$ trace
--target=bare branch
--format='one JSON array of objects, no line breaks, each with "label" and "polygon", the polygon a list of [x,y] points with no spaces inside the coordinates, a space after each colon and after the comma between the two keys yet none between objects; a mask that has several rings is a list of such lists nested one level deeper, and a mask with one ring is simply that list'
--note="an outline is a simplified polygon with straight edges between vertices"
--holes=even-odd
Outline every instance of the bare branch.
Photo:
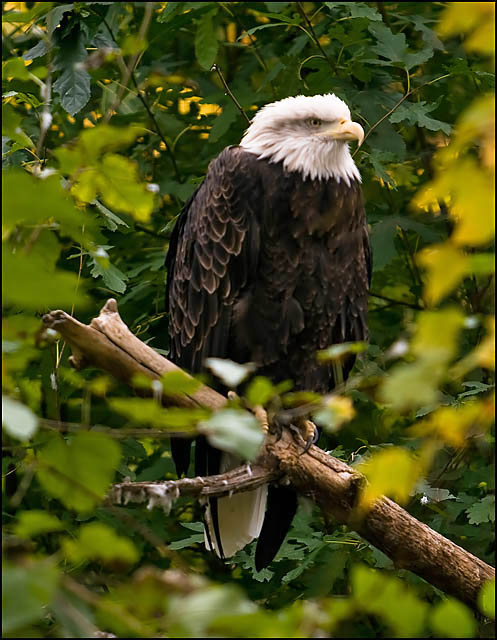
[{"label": "bare branch", "polygon": [[241,106],[236,98],[231,91],[228,85],[217,64],[213,64],[210,71],[216,71],[225,89],[225,95],[229,96],[237,108],[246,120],[249,125],[251,121]]}]

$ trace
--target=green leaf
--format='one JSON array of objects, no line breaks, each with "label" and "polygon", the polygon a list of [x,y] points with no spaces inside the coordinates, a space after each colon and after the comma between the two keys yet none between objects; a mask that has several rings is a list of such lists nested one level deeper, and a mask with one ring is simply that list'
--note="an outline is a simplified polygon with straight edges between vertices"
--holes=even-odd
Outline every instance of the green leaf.
[{"label": "green leaf", "polygon": [[64,525],[56,516],[44,511],[34,509],[29,511],[22,511],[17,514],[18,520],[14,528],[14,534],[22,538],[31,538],[48,533],[59,531],[64,529]]},{"label": "green leaf", "polygon": [[228,359],[212,358],[206,358],[205,363],[206,367],[211,370],[213,374],[223,382],[227,386],[231,388],[237,387],[244,380],[255,370],[255,365],[251,363],[244,364],[240,364]]},{"label": "green leaf", "polygon": [[[21,169],[11,168],[3,171],[3,189],[2,198],[4,223],[10,227],[23,222],[30,224],[41,224],[53,219],[62,224],[62,231],[87,246],[91,244],[92,220],[77,210],[67,191],[62,187],[60,175],[51,175],[43,179],[36,177]],[[82,233],[81,228],[85,224],[86,232]]]},{"label": "green leaf", "polygon": [[128,146],[135,141],[137,137],[145,134],[145,130],[143,126],[134,124],[124,127],[119,127],[103,124],[101,124],[93,128],[86,129],[81,132],[77,146],[85,165],[88,166],[98,158],[105,152],[114,151]]},{"label": "green leaf", "polygon": [[284,9],[291,3],[287,2],[265,2],[264,4],[266,5],[267,9],[271,12],[277,12],[284,11]]},{"label": "green leaf", "polygon": [[93,204],[102,215],[105,222],[110,231],[114,231],[117,230],[118,226],[124,226],[125,228],[129,228],[128,224],[118,216],[103,205],[97,200],[90,203]]},{"label": "green leaf", "polygon": [[70,37],[62,39],[60,46],[60,50],[56,60],[56,65],[64,70],[53,84],[53,90],[60,95],[61,103],[62,106],[72,117],[85,106],[89,99],[91,94],[90,85],[90,76],[87,70],[81,67],[81,63],[86,60],[88,55],[81,30],[75,36],[75,30],[73,30]]},{"label": "green leaf", "polygon": [[194,534],[189,536],[189,537],[174,541],[168,545],[171,550],[177,550],[192,546],[195,544],[202,544],[204,541],[204,527],[203,523],[199,522],[195,522],[193,523],[181,523],[182,526],[192,531],[197,532]]},{"label": "green leaf", "polygon": [[469,609],[461,602],[452,598],[448,598],[433,607],[430,613],[430,625],[439,638],[474,638],[477,630],[477,623]]},{"label": "green leaf", "polygon": [[335,7],[339,7],[344,8],[349,15],[353,18],[366,18],[372,21],[382,21],[381,14],[374,8],[369,6],[365,3],[361,2],[325,2],[324,4],[333,11]]},{"label": "green leaf", "polygon": [[217,142],[229,129],[232,123],[236,121],[238,114],[236,107],[232,104],[227,104],[223,106],[222,113],[216,117],[214,123],[209,132],[209,136],[208,140],[210,143]]},{"label": "green leaf", "polygon": [[184,202],[190,198],[190,197],[196,189],[196,185],[189,183],[179,183],[175,181],[170,179],[166,179],[159,182],[161,194],[168,194],[176,196],[182,201]]},{"label": "green leaf", "polygon": [[22,130],[21,126],[23,119],[10,104],[2,104],[2,135],[7,136],[12,140],[27,148],[34,148],[34,144],[26,133]]},{"label": "green leaf", "polygon": [[74,539],[66,538],[62,543],[63,554],[74,564],[79,564],[83,562],[95,561],[112,567],[133,564],[139,561],[140,555],[132,541],[122,536],[117,535],[115,531],[103,523],[93,522],[81,526],[78,537]]},{"label": "green leaf", "polygon": [[428,609],[427,603],[419,599],[414,591],[407,588],[406,584],[397,578],[389,576],[385,573],[370,569],[360,565],[352,567],[351,580],[353,595],[353,600],[359,608],[381,617],[392,630],[396,637],[419,638],[423,630]]},{"label": "green leaf", "polygon": [[39,310],[45,310],[51,307],[70,307],[74,304],[82,307],[88,304],[89,300],[83,293],[84,281],[79,282],[76,274],[56,269],[55,264],[60,250],[51,255],[43,252],[43,244],[39,247],[35,246],[27,256],[21,250],[14,253],[8,248],[4,247],[2,258],[2,265],[4,274],[15,274],[15,278],[10,276],[4,279],[2,297],[4,304],[18,305],[24,309]]},{"label": "green leaf", "polygon": [[161,378],[161,380],[164,392],[169,395],[182,394],[192,394],[200,388],[201,384],[199,381],[180,370],[176,371],[171,371],[165,374]]},{"label": "green leaf", "polygon": [[232,409],[225,409],[217,412],[206,422],[201,425],[201,430],[206,435],[209,442],[213,447],[236,454],[247,460],[252,460],[256,458],[260,447],[265,437],[261,427],[255,416],[245,411],[241,411]]},{"label": "green leaf", "polygon": [[172,20],[175,16],[184,11],[185,2],[168,2],[162,12],[157,16],[157,22],[162,23],[166,23]]},{"label": "green leaf", "polygon": [[251,406],[264,405],[277,393],[276,389],[272,383],[268,378],[261,376],[256,376],[250,383],[245,394],[248,402]]},{"label": "green leaf", "polygon": [[395,34],[382,22],[378,24],[374,23],[369,25],[368,29],[377,40],[378,44],[370,49],[373,51],[392,62],[403,62],[407,47],[405,34],[401,33]]},{"label": "green leaf", "polygon": [[95,182],[103,200],[110,208],[130,214],[138,221],[147,222],[152,212],[154,204],[154,194],[146,190],[145,186],[138,181],[136,164],[126,158],[115,154],[106,154],[99,166],[95,178]]},{"label": "green leaf", "polygon": [[2,66],[2,79],[5,80],[12,79],[10,78],[21,80],[30,80],[29,72],[26,66],[23,58],[19,57],[14,57],[7,60]]},{"label": "green leaf", "polygon": [[195,54],[200,66],[206,70],[210,70],[216,59],[219,44],[213,23],[213,16],[217,13],[217,9],[204,14],[201,18],[198,24],[195,36]]},{"label": "green leaf", "polygon": [[481,589],[478,595],[478,606],[481,612],[487,617],[495,619],[495,579],[486,582]]},{"label": "green leaf", "polygon": [[495,495],[487,495],[467,509],[466,512],[468,515],[468,520],[470,524],[478,525],[485,522],[495,522]]},{"label": "green leaf", "polygon": [[367,343],[358,341],[359,342],[347,342],[336,344],[324,350],[317,352],[317,357],[318,361],[323,362],[342,360],[345,355],[359,353],[365,351],[367,348]]},{"label": "green leaf", "polygon": [[66,442],[60,435],[53,435],[49,441],[39,452],[37,475],[40,483],[50,495],[60,500],[67,508],[82,512],[91,512],[103,498],[113,478],[121,456],[119,445],[112,439],[102,434],[91,432],[77,433]]},{"label": "green leaf", "polygon": [[24,53],[22,57],[26,61],[35,59],[42,56],[46,54],[48,50],[48,44],[44,40],[40,40],[36,45]]},{"label": "green leaf", "polygon": [[4,634],[9,634],[41,619],[46,615],[46,608],[52,601],[55,595],[59,579],[59,573],[56,567],[47,561],[29,564],[29,566],[4,566],[2,573],[2,630]]},{"label": "green leaf", "polygon": [[6,432],[13,437],[19,440],[24,441],[29,440],[36,432],[38,428],[38,418],[30,409],[21,403],[7,396],[2,395],[2,424]]},{"label": "green leaf", "polygon": [[110,289],[118,293],[123,293],[126,289],[126,281],[128,278],[122,271],[110,263],[104,267],[96,259],[92,259],[92,264],[91,275],[95,278],[102,277],[104,284]]},{"label": "green leaf", "polygon": [[74,4],[65,4],[61,5],[57,5],[45,16],[45,20],[47,25],[47,33],[50,38],[54,31],[59,25],[65,13],[72,11],[74,7]]},{"label": "green leaf", "polygon": [[129,398],[113,398],[108,401],[111,408],[139,425],[147,426],[157,428],[172,429],[186,431],[190,431],[194,430],[197,423],[208,419],[210,415],[210,411],[206,409],[202,409],[178,408],[174,407],[165,409],[158,404],[156,400],[151,399]]},{"label": "green leaf", "polygon": [[426,115],[439,106],[436,104],[428,104],[424,101],[416,102],[410,102],[404,101],[391,115],[389,119],[393,123],[398,123],[404,121],[411,125],[416,125],[434,131],[442,130],[448,136],[451,132],[451,125],[429,117]]},{"label": "green leaf", "polygon": [[11,23],[27,24],[38,18],[50,10],[53,4],[52,2],[44,2],[37,5],[26,11],[8,11],[2,14],[2,19],[4,22]]}]

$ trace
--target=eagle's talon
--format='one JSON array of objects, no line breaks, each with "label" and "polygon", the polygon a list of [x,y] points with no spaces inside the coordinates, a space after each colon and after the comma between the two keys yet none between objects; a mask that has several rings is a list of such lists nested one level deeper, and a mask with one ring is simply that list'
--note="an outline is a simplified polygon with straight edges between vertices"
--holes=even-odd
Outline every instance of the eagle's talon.
[{"label": "eagle's talon", "polygon": [[253,408],[253,412],[255,416],[262,428],[266,436],[269,432],[269,425],[268,416],[267,412],[262,405],[258,405]]},{"label": "eagle's talon", "polygon": [[311,445],[315,444],[318,441],[319,437],[319,432],[318,428],[314,425],[313,426],[313,434],[308,437],[303,451],[301,455],[305,453],[310,449]]}]

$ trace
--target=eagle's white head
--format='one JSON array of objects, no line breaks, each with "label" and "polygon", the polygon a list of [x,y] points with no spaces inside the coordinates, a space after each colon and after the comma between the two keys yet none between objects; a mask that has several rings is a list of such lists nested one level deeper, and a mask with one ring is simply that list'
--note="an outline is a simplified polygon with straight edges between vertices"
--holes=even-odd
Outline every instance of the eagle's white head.
[{"label": "eagle's white head", "polygon": [[360,180],[360,174],[350,154],[348,141],[356,138],[361,145],[365,133],[358,123],[352,122],[349,109],[343,101],[332,93],[325,95],[288,97],[280,101],[268,104],[256,113],[240,144],[243,149],[273,163],[281,162],[288,172],[298,171],[306,178],[325,180],[332,178],[338,181],[344,180],[349,186],[351,180]]}]

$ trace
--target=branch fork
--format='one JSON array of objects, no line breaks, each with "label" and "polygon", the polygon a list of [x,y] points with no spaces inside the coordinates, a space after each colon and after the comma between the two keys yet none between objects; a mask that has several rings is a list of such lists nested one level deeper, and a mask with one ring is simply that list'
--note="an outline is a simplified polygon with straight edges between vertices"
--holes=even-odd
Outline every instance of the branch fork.
[{"label": "branch fork", "polygon": [[[279,438],[271,433],[267,435],[258,459],[251,465],[245,465],[219,475],[160,482],[125,482],[114,485],[108,495],[107,502],[122,504],[133,502],[146,503],[149,509],[159,505],[167,514],[180,494],[202,500],[208,497],[218,497],[241,491],[248,491],[271,482],[289,482],[299,494],[308,496],[320,506],[327,515],[348,526],[392,559],[397,567],[408,569],[443,591],[456,597],[476,609],[478,593],[485,582],[495,577],[495,569],[416,519],[389,498],[380,498],[368,512],[359,517],[355,508],[358,493],[365,479],[351,467],[311,444],[306,451],[307,444],[301,434],[293,434],[285,428]],[[102,369],[133,388],[133,377],[139,373],[153,380],[179,368],[134,336],[119,316],[116,300],[109,298],[98,316],[86,326],[61,310],[53,311],[43,317],[45,328],[57,330],[73,351],[72,364],[78,368],[89,365]],[[203,384],[195,393],[161,397],[162,404],[186,407],[206,407],[216,411],[226,405],[227,398]],[[143,389],[134,388],[137,393],[143,395]]]}]

